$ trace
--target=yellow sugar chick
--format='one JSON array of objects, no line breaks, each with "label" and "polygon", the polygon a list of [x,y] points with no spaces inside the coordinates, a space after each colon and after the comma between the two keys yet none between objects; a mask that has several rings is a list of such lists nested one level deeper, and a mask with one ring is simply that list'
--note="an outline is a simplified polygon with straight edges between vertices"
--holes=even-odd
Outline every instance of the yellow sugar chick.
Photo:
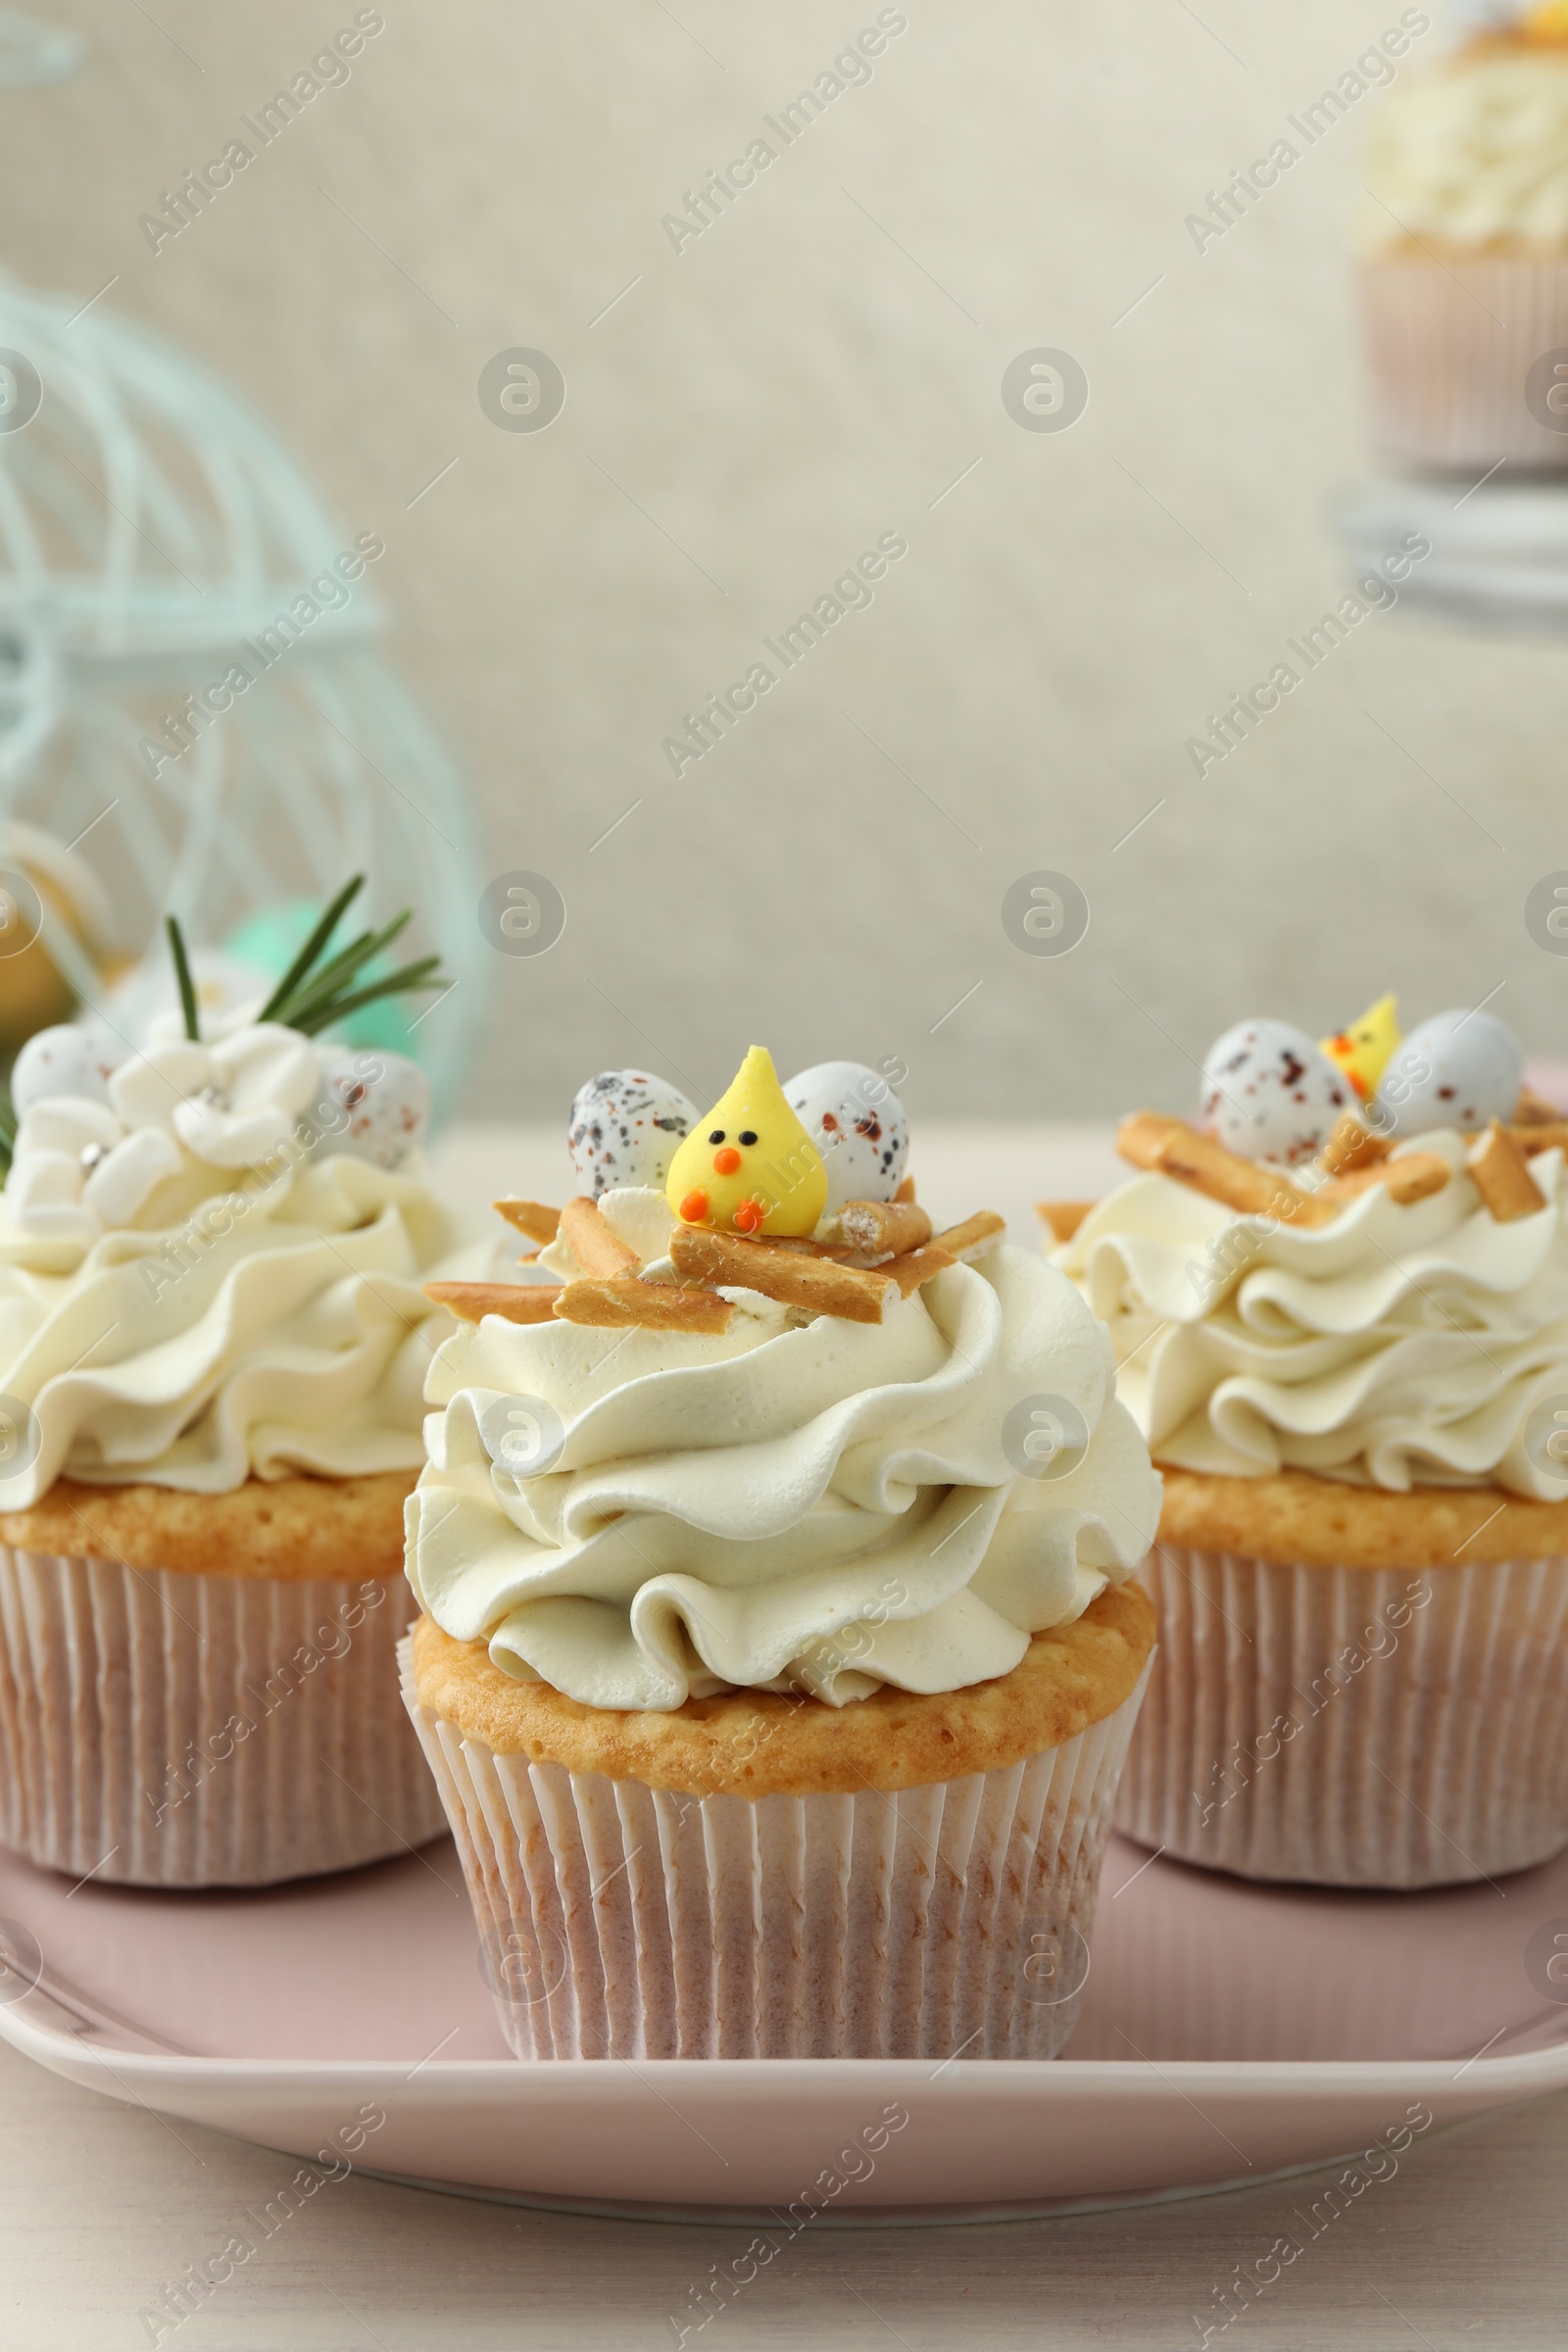
[{"label": "yellow sugar chick", "polygon": [[1544,0],[1544,4],[1530,9],[1519,22],[1518,31],[1525,39],[1552,43],[1568,41],[1568,0]]},{"label": "yellow sugar chick", "polygon": [[665,1197],[681,1221],[753,1235],[809,1236],[827,1205],[827,1176],[819,1153],[785,1098],[767,1051],[753,1046],[728,1089],[680,1145],[670,1165]]},{"label": "yellow sugar chick", "polygon": [[1396,1015],[1397,999],[1390,993],[1379,999],[1363,1015],[1341,1032],[1320,1041],[1323,1054],[1346,1073],[1361,1102],[1371,1099],[1389,1062],[1402,1038]]}]

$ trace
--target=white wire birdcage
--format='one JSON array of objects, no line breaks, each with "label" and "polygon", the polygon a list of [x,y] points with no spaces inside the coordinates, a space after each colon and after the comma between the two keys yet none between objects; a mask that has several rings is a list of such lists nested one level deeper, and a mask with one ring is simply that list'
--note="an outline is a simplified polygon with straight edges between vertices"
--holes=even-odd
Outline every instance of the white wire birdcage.
[{"label": "white wire birdcage", "polygon": [[[465,785],[435,727],[375,648],[386,618],[372,585],[377,535],[351,532],[326,511],[273,432],[228,385],[194,360],[100,304],[83,305],[0,279],[0,816],[41,826],[88,862],[108,893],[122,951],[141,955],[174,912],[194,942],[218,948],[241,926],[329,896],[353,870],[368,874],[364,920],[416,909],[399,954],[441,953],[452,990],[440,1003],[408,1002],[409,1047],[428,1068],[440,1106],[450,1103],[481,1022],[485,950],[474,914],[481,879]],[[100,979],[67,925],[45,907],[46,946],[85,1003]]]}]

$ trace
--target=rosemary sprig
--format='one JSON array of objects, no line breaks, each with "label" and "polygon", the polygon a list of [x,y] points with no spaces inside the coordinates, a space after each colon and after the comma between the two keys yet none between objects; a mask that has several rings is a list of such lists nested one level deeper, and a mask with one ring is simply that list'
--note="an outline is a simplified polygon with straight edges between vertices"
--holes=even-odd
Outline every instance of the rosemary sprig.
[{"label": "rosemary sprig", "polygon": [[12,1164],[17,1128],[17,1119],[8,1084],[0,1079],[0,1176],[8,1175]]},{"label": "rosemary sprig", "polygon": [[200,1036],[197,1001],[185,945],[179,924],[172,914],[166,918],[169,941],[174,968],[187,1040],[199,1043]]},{"label": "rosemary sprig", "polygon": [[447,985],[439,970],[439,955],[431,955],[314,1011],[293,1020],[290,1025],[311,1036],[366,1005],[394,994],[441,988]]},{"label": "rosemary sprig", "polygon": [[279,1009],[299,986],[330,939],[338,921],[364,884],[365,876],[360,874],[352,877],[327,907],[276,986],[259,1017],[264,1022],[279,1018]]},{"label": "rosemary sprig", "polygon": [[327,906],[266,1004],[259,1017],[313,1036],[370,1004],[399,993],[446,987],[438,954],[419,958],[374,980],[361,980],[368,967],[389,948],[412,920],[412,910],[405,909],[380,929],[363,931],[335,954],[324,956],[336,926],[364,884],[365,876],[354,875]]},{"label": "rosemary sprig", "polygon": [[317,1003],[334,994],[340,994],[354,982],[365,965],[401,934],[412,917],[407,909],[380,932],[364,932],[319,969],[305,985],[285,999],[282,1011],[276,1017],[296,1027],[300,1015],[315,1008]]}]

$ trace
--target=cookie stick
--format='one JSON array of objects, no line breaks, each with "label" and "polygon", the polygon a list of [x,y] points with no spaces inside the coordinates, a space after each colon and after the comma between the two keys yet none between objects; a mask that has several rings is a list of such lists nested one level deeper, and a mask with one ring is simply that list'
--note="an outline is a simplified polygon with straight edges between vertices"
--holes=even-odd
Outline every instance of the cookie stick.
[{"label": "cookie stick", "polygon": [[555,1284],[508,1284],[451,1281],[436,1281],[423,1286],[425,1296],[463,1321],[477,1323],[486,1315],[496,1315],[519,1325],[551,1321],[560,1286]]},{"label": "cookie stick", "polygon": [[961,1222],[934,1236],[933,1247],[954,1259],[966,1261],[988,1250],[1005,1231],[1005,1219],[996,1211],[980,1210]]},{"label": "cookie stick", "polygon": [[562,1212],[547,1205],[520,1198],[507,1197],[493,1201],[492,1206],[506,1221],[527,1238],[542,1246],[556,1240]]},{"label": "cookie stick", "polygon": [[1283,1172],[1240,1157],[1179,1120],[1156,1112],[1143,1111],[1124,1119],[1117,1133],[1117,1150],[1136,1164],[1188,1185],[1242,1215],[1269,1216],[1305,1225],[1323,1224],[1333,1212],[1331,1204],[1292,1184]]},{"label": "cookie stick", "polygon": [[844,1242],[873,1260],[902,1254],[924,1246],[932,1237],[932,1222],[927,1210],[913,1203],[886,1203],[853,1200],[844,1202],[837,1214],[838,1233]]},{"label": "cookie stick", "polygon": [[752,1241],[717,1230],[685,1226],[671,1235],[670,1260],[681,1275],[705,1284],[749,1289],[808,1313],[830,1314],[860,1322],[881,1323],[886,1306],[901,1294],[882,1265],[872,1270],[855,1269],[830,1259],[772,1247],[767,1240]]},{"label": "cookie stick", "polygon": [[642,1281],[636,1277],[623,1275],[611,1278],[585,1278],[567,1283],[557,1295],[553,1310],[559,1319],[577,1325],[620,1329],[630,1328],[703,1334],[721,1333],[727,1326],[733,1308],[711,1290]]},{"label": "cookie stick", "polygon": [[1468,1154],[1467,1167],[1487,1207],[1497,1222],[1509,1222],[1538,1213],[1547,1202],[1530,1170],[1524,1149],[1509,1131],[1494,1118],[1484,1138]]},{"label": "cookie stick", "polygon": [[636,1253],[614,1234],[603,1217],[595,1200],[585,1195],[568,1200],[560,1214],[559,1237],[570,1250],[584,1276],[611,1279],[634,1272],[640,1262]]}]

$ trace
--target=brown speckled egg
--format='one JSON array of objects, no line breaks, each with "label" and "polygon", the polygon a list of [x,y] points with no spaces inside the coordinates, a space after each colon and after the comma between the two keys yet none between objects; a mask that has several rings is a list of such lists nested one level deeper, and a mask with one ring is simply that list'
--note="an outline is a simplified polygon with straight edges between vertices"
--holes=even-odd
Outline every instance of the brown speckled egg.
[{"label": "brown speckled egg", "polygon": [[1294,1167],[1319,1154],[1346,1110],[1354,1107],[1355,1097],[1348,1081],[1302,1030],[1282,1021],[1259,1017],[1238,1023],[1213,1044],[1203,1063],[1199,1124],[1227,1149],[1247,1158]]},{"label": "brown speckled egg", "polygon": [[614,1070],[598,1073],[578,1090],[571,1106],[566,1145],[582,1190],[596,1199],[611,1188],[636,1186],[663,1189],[675,1151],[700,1116],[693,1104],[668,1082],[641,1071]]},{"label": "brown speckled egg", "polygon": [[[391,1172],[422,1144],[430,1119],[431,1086],[423,1071],[407,1056],[385,1049],[335,1047],[322,1051],[322,1152],[339,1152],[366,1159]],[[335,1104],[347,1115],[347,1125],[333,1125],[338,1113]]]},{"label": "brown speckled egg", "polygon": [[891,1201],[904,1175],[908,1157],[908,1125],[902,1103],[884,1077],[867,1066],[835,1060],[804,1071],[784,1084],[784,1096],[822,1157],[828,1180],[828,1210],[834,1210],[850,1200]]}]

